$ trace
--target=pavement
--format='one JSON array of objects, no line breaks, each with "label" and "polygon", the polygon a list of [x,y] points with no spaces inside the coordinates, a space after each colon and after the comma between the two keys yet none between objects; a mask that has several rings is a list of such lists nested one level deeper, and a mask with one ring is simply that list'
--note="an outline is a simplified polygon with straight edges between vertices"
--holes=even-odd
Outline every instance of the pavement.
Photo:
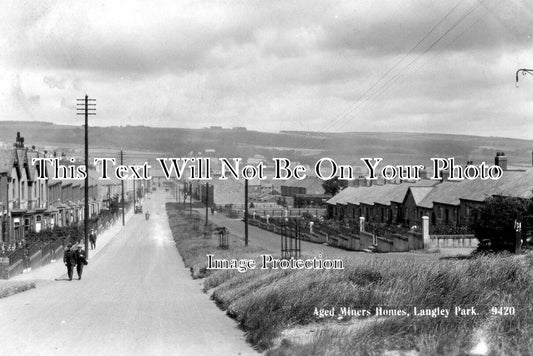
[{"label": "pavement", "polygon": [[[61,258],[52,263],[46,265],[36,269],[33,269],[29,271],[13,277],[8,280],[13,281],[22,281],[35,280],[39,281],[44,280],[50,280],[50,281],[62,278],[66,278],[66,268]],[[104,249],[107,244],[123,230],[122,220],[121,215],[118,220],[108,229],[99,235],[98,235],[95,249],[89,250],[89,262]],[[130,209],[125,215],[125,222],[127,223],[133,215],[133,209]],[[77,278],[76,272],[74,270],[74,278]]]},{"label": "pavement", "polygon": [[[105,236],[98,240],[96,253],[92,254],[81,280],[69,281],[65,275],[66,270],[61,263],[55,263],[61,268],[49,267],[49,272],[35,271],[32,277],[49,279],[34,289],[5,298],[0,299],[0,334],[2,338],[0,349],[1,355],[233,355],[258,355],[245,340],[245,336],[235,321],[225,315],[201,289],[201,281],[191,279],[190,270],[185,267],[173,241],[164,205],[171,197],[163,192],[157,192],[144,202],[144,209],[152,214],[147,222],[142,214],[130,215],[126,227],[119,226],[118,231],[109,230],[109,240],[105,244]],[[32,272],[23,277],[28,278]]]}]

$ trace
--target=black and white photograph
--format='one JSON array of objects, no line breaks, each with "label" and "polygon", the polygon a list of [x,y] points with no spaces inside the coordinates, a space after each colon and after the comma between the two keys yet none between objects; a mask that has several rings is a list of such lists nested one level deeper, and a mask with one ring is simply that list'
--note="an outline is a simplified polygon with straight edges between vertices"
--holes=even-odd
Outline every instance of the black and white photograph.
[{"label": "black and white photograph", "polygon": [[0,0],[0,355],[98,355],[433,356],[533,356],[533,5],[529,0],[129,0]]}]

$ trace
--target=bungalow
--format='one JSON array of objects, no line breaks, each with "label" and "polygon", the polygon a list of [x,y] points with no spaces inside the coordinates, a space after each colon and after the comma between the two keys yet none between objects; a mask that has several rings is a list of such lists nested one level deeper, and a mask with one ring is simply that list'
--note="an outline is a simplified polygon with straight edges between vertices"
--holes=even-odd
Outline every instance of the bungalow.
[{"label": "bungalow", "polygon": [[327,201],[328,207],[328,217],[339,220],[358,221],[359,217],[364,217],[366,221],[370,222],[385,223],[404,223],[404,217],[403,206],[406,193],[410,187],[430,187],[438,183],[436,181],[423,180],[416,182],[405,182],[401,184],[391,184],[353,187],[349,187],[343,190],[331,199]]},{"label": "bungalow", "polygon": [[528,170],[504,171],[503,176],[497,180],[484,180],[444,181],[422,180],[414,183],[391,184],[380,186],[349,188],[345,189],[328,201],[328,217],[338,220],[356,220],[363,215],[367,221],[396,224],[401,223],[409,226],[421,224],[422,216],[429,216],[431,226],[466,226],[471,222],[474,209],[481,206],[486,198],[493,196],[509,196],[529,199],[533,197],[533,168]]}]

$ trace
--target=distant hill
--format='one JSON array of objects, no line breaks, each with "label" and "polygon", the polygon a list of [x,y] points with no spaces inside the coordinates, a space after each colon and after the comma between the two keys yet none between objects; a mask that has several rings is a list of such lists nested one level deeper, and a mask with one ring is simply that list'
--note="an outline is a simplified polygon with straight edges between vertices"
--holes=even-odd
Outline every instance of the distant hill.
[{"label": "distant hill", "polygon": [[[455,157],[460,163],[468,160],[492,162],[497,151],[504,151],[509,158],[510,165],[531,166],[533,140],[525,140],[495,137],[486,137],[467,135],[450,135],[446,134],[353,132],[339,133],[319,133],[300,131],[283,131],[279,133],[272,133],[215,127],[205,129],[157,128],[142,126],[90,127],[89,133],[91,148],[95,149],[155,152],[162,152],[177,156],[188,156],[190,152],[196,154],[207,149],[214,149],[217,156],[236,157],[251,157],[258,153],[268,159],[283,156],[309,164],[313,164],[317,158],[328,156],[342,163],[360,165],[359,157],[382,157],[389,163],[403,164],[420,163],[432,157]],[[45,122],[30,122],[0,121],[0,141],[10,144],[14,141],[18,131],[25,139],[26,145],[76,148],[83,147],[84,131],[82,126],[57,125]]]}]

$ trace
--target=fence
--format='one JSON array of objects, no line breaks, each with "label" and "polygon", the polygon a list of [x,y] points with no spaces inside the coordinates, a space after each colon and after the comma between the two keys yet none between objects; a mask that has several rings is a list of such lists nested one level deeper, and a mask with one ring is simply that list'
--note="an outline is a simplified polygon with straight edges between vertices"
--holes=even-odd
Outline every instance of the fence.
[{"label": "fence", "polygon": [[332,246],[350,250],[368,250],[380,252],[401,252],[419,249],[423,249],[424,245],[422,233],[410,230],[407,228],[383,224],[365,224],[362,231],[360,223],[340,224],[324,222],[318,219],[300,216],[284,218],[286,217],[272,216],[266,217],[258,215],[249,214],[248,220],[250,224],[283,236],[284,232],[283,227],[287,223],[298,230],[299,237],[303,240],[318,243],[325,243]]},{"label": "fence", "polygon": [[[13,276],[23,273],[25,270],[38,268],[58,259],[62,259],[63,255],[64,247],[68,242],[79,242],[70,240],[69,236],[55,236],[46,240],[44,239],[35,241],[18,246],[15,250],[2,249],[0,252],[0,279],[8,279]],[[121,214],[120,211],[113,214],[105,214],[98,218],[96,228],[99,234],[116,222]],[[41,236],[50,236],[55,230],[50,231],[43,231]],[[63,231],[59,232],[57,233],[65,233]],[[131,206],[127,205],[128,209]]]},{"label": "fence", "polygon": [[430,235],[429,247],[436,248],[474,248],[478,246],[479,242],[475,235],[471,234],[466,234],[464,235]]},{"label": "fence", "polygon": [[[248,212],[250,216],[275,217],[295,217],[307,215],[310,215],[314,217],[320,217],[326,214],[326,209],[322,208],[293,208],[287,209],[273,208],[269,209],[259,208],[249,208]],[[230,218],[236,219],[240,219],[244,218],[244,208],[235,208],[235,206],[229,207],[222,207],[217,210]]]}]

